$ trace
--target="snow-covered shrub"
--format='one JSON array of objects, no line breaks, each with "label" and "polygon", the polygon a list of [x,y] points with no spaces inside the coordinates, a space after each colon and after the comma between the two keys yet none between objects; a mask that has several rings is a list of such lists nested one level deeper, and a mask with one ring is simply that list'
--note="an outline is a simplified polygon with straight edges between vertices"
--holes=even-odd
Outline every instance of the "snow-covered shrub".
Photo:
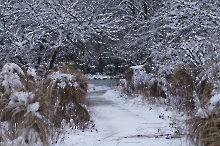
[{"label": "snow-covered shrub", "polygon": [[[40,77],[35,69],[30,67],[24,67],[22,68],[13,63],[7,63],[2,69],[0,81],[1,85],[0,112],[0,120],[7,122],[8,126],[0,136],[3,141],[2,144],[5,145],[9,144],[12,145],[16,142],[29,145],[33,145],[38,144],[47,146],[56,141],[60,134],[54,134],[58,131],[62,132],[61,124],[63,120],[72,124],[68,126],[74,127],[78,129],[82,129],[86,127],[90,117],[86,105],[86,99],[85,99],[88,86],[86,78],[78,71],[70,67],[59,64],[56,69],[47,71],[44,78]],[[20,137],[24,137],[22,141]]]},{"label": "snow-covered shrub", "polygon": [[153,71],[148,68],[147,64],[138,66],[133,66],[125,75],[126,85],[123,89],[122,92],[129,95],[136,94],[140,94],[144,97],[151,102],[154,102],[154,100],[160,100],[162,99],[157,97],[161,97],[165,99],[160,103],[164,103],[170,107],[170,109],[174,110],[178,112],[182,112],[188,115],[194,114],[197,111],[198,107],[194,101],[198,98],[202,107],[217,91],[219,83],[218,79],[218,75],[219,71],[218,65],[214,64],[211,67],[213,68],[207,68],[203,67],[199,68],[193,68],[186,64],[181,64],[175,63],[171,64],[164,65],[157,69]]},{"label": "snow-covered shrub", "polygon": [[171,108],[178,111],[178,112],[191,113],[189,114],[193,113],[195,107],[194,106],[194,89],[195,89],[194,85],[193,76],[192,76],[188,67],[184,65],[180,65],[176,66],[172,74],[169,75],[168,82],[168,93],[167,91],[168,97],[168,103]]},{"label": "snow-covered shrub", "polygon": [[188,124],[188,128],[189,134],[188,132],[188,137],[191,141],[195,143],[196,146],[218,146],[220,142],[220,122],[219,118],[220,114],[220,110],[219,109],[215,109],[211,111],[211,113],[207,116],[209,117],[202,117],[196,116],[192,117],[186,121],[187,126]]},{"label": "snow-covered shrub", "polygon": [[214,96],[203,106],[205,107],[200,107],[195,115],[186,120],[186,123],[188,127],[189,135],[188,133],[188,138],[195,143],[196,146],[218,146],[220,142],[220,109],[219,104],[220,100],[220,96],[219,94]]},{"label": "snow-covered shrub", "polygon": [[152,73],[148,73],[148,71],[146,71],[146,66],[142,65],[138,65],[140,66],[132,66],[125,76],[126,81],[126,85],[124,90],[126,94],[139,93],[143,95],[145,96],[143,97],[161,97],[166,98],[166,94],[167,90],[166,86],[167,82],[165,78],[157,76],[156,74]]},{"label": "snow-covered shrub", "polygon": [[62,63],[55,66],[57,67],[50,71],[46,77],[46,82],[47,80],[48,84],[47,92],[51,92],[51,99],[55,105],[55,115],[58,115],[59,119],[54,119],[54,123],[56,126],[60,126],[61,121],[64,119],[68,121],[71,119],[73,119],[76,125],[73,125],[81,129],[84,127],[86,122],[90,119],[88,111],[86,107],[86,95],[88,87],[87,80],[80,72],[74,69],[69,65],[64,63]]},{"label": "snow-covered shrub", "polygon": [[[208,101],[214,94],[215,89],[214,86],[218,84],[218,81],[214,81],[216,80],[216,76],[211,74],[209,78],[206,72],[209,72],[203,68],[202,72],[199,67],[197,68],[193,68],[189,66],[186,64],[176,64],[174,65],[168,66],[168,68],[173,68],[171,72],[168,74],[162,72],[159,74],[164,74],[167,81],[167,103],[170,107],[178,112],[182,112],[188,115],[192,115],[196,113],[197,111],[199,106],[202,106],[208,102]],[[199,100],[199,105],[197,104],[197,100]]]},{"label": "snow-covered shrub", "polygon": [[0,85],[3,93],[6,92],[12,92],[22,90],[26,89],[25,88],[22,83],[20,79],[21,76],[24,76],[24,73],[22,69],[17,65],[13,63],[7,63],[3,66],[2,71],[0,74]]},{"label": "snow-covered shrub", "polygon": [[[39,92],[34,91],[32,92],[14,92],[10,95],[8,104],[3,108],[1,110],[1,115],[0,120],[3,121],[7,121],[8,123],[9,139],[12,140],[16,139],[20,136],[24,137],[26,143],[32,143],[37,141],[42,143],[42,145],[48,145],[49,143],[48,138],[52,137],[51,136],[50,125],[50,119],[51,113],[47,112],[52,110],[52,109],[50,104],[47,104],[47,100],[43,95],[39,97]],[[28,137],[32,136],[32,138],[31,139]],[[38,135],[35,134],[37,133]]]}]

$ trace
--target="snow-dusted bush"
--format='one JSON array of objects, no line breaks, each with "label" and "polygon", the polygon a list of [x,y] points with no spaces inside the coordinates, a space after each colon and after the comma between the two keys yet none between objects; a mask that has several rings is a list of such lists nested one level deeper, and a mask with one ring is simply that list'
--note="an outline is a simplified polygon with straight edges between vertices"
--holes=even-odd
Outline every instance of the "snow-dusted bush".
[{"label": "snow-dusted bush", "polygon": [[3,66],[2,71],[0,74],[0,82],[1,80],[0,86],[4,87],[4,91],[1,92],[12,92],[20,90],[24,90],[24,88],[25,88],[20,80],[20,77],[25,75],[24,74],[24,73],[22,69],[17,65],[13,63],[8,63]]},{"label": "snow-dusted bush", "polygon": [[188,129],[189,133],[188,136],[191,141],[195,143],[196,146],[218,146],[220,142],[220,122],[219,118],[220,114],[220,110],[218,109],[214,109],[208,116],[203,118],[201,117],[195,116],[187,120],[186,122],[189,128]]},{"label": "snow-dusted bush", "polygon": [[[12,92],[12,93],[9,98],[9,100],[3,99],[1,99],[1,103],[2,102],[10,101],[1,109],[1,121],[7,121],[8,123],[8,129],[9,133],[8,137],[10,140],[14,140],[18,138],[19,136],[23,136],[24,139],[26,143],[30,143],[39,142],[43,144],[41,145],[47,145],[49,144],[48,137],[50,140],[51,134],[50,117],[54,115],[51,115],[52,112],[47,112],[53,110],[51,104],[46,103],[48,102],[42,92],[40,96],[39,92],[41,92],[42,91],[25,92],[21,92],[15,91],[17,92]],[[29,137],[31,136],[32,138]]]},{"label": "snow-dusted bush", "polygon": [[[90,117],[86,106],[86,102],[85,98],[87,90],[87,80],[81,73],[68,66],[57,66],[57,69],[48,71],[45,78],[39,77],[35,69],[30,67],[24,67],[22,68],[13,63],[8,63],[4,65],[1,74],[1,93],[2,91],[0,102],[0,120],[5,121],[8,125],[7,127],[0,135],[4,145],[19,143],[30,145],[38,144],[47,146],[56,141],[60,134],[55,134],[55,132],[63,132],[58,129],[63,129],[62,121],[67,121],[72,128],[82,129],[86,127]],[[20,138],[23,137],[23,140]]]},{"label": "snow-dusted bush", "polygon": [[[51,113],[47,113],[53,109],[49,107],[52,105],[47,103],[46,95],[38,87],[36,80],[36,75],[35,71],[29,68],[26,70],[13,63],[8,63],[3,66],[1,74],[1,93],[2,91],[0,104],[1,109],[0,120],[3,121],[7,121],[9,127],[5,131],[6,135],[1,135],[3,138],[5,146],[10,143],[10,146],[19,141],[19,137],[23,137],[25,143],[33,143],[37,142],[42,144],[40,145],[48,145],[49,143],[48,138],[52,137],[51,136],[50,127],[51,127],[49,123],[50,119]],[[32,137],[30,140],[30,136]]]},{"label": "snow-dusted bush", "polygon": [[220,114],[220,109],[219,104],[220,100],[220,96],[219,94],[214,96],[203,106],[205,107],[200,107],[195,115],[186,120],[186,123],[188,127],[188,131],[189,131],[188,137],[191,141],[195,143],[196,146],[218,146],[220,142],[220,118],[219,120]]},{"label": "snow-dusted bush", "polygon": [[154,102],[154,100],[161,100],[162,98],[157,97],[164,97],[163,101],[160,103],[164,103],[170,107],[170,109],[174,110],[178,112],[182,112],[188,115],[195,114],[198,108],[194,100],[199,100],[202,107],[210,99],[212,95],[216,94],[218,87],[219,83],[218,78],[219,69],[218,65],[214,64],[213,63],[212,68],[206,69],[204,66],[201,70],[198,66],[198,68],[192,68],[186,64],[167,64],[158,69],[158,72],[153,72],[155,71],[149,69],[146,65],[135,66],[131,67],[130,71],[125,74],[126,85],[122,91],[126,94],[131,95],[135,93],[142,94],[144,98],[151,101],[149,102]]},{"label": "snow-dusted bush", "polygon": [[126,86],[123,87],[125,88],[124,90],[126,94],[139,93],[145,96],[146,97],[161,97],[166,98],[166,94],[167,90],[166,86],[167,82],[166,79],[155,74],[146,72],[146,66],[142,65],[138,66],[132,66],[128,72],[126,73],[125,78],[126,82]]},{"label": "snow-dusted bush", "polygon": [[47,75],[46,80],[47,82],[48,80],[48,86],[47,90],[52,93],[51,94],[51,99],[55,104],[55,114],[59,115],[59,118],[54,121],[55,125],[60,125],[60,124],[63,118],[64,119],[68,121],[72,118],[76,124],[77,122],[77,128],[81,129],[86,126],[85,123],[90,119],[88,111],[86,107],[86,99],[85,99],[88,87],[87,80],[80,72],[74,69],[69,65],[64,63],[60,63],[62,64],[57,65],[52,72]]},{"label": "snow-dusted bush", "polygon": [[168,87],[167,93],[168,97],[167,102],[170,107],[175,110],[179,112],[179,113],[182,112],[189,114],[193,113],[194,109],[195,109],[194,104],[194,95],[193,95],[195,87],[194,86],[193,76],[192,76],[188,67],[189,66],[183,65],[177,65],[172,73],[167,77],[168,83],[167,89]]}]

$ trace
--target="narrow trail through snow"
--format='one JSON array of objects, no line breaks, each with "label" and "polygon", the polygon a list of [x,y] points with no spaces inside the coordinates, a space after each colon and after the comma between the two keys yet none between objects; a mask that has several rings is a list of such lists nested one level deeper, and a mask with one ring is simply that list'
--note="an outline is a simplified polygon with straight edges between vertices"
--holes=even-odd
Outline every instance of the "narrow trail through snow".
[{"label": "narrow trail through snow", "polygon": [[[185,143],[185,138],[166,139],[165,135],[173,132],[169,125],[170,119],[165,117],[171,116],[171,113],[167,111],[164,113],[163,109],[151,107],[143,103],[140,98],[130,99],[124,99],[119,97],[119,92],[115,90],[108,87],[98,87],[94,86],[92,90],[89,91],[88,96],[88,101],[91,117],[95,124],[95,130],[88,131],[82,132],[78,131],[69,136],[69,138],[62,144],[67,143],[63,146],[187,146]],[[164,118],[158,118],[162,111],[164,114]],[[155,135],[160,136],[156,138]]]}]

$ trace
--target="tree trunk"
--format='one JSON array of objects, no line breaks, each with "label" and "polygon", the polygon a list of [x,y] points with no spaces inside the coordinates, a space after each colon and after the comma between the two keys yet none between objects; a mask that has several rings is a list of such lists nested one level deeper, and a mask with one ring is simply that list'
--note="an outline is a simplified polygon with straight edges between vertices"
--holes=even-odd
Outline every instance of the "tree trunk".
[{"label": "tree trunk", "polygon": [[[35,67],[37,69],[39,66],[41,62],[42,58],[40,55],[37,60],[37,63]],[[44,46],[41,44],[39,48],[40,52],[40,53],[44,50]]]},{"label": "tree trunk", "polygon": [[102,75],[103,71],[103,62],[102,58],[99,58],[98,63],[99,61],[98,67],[99,65],[99,73],[101,73]]},{"label": "tree trunk", "polygon": [[52,69],[53,68],[56,57],[60,49],[61,48],[57,48],[53,54],[52,58],[50,62],[49,69]]},{"label": "tree trunk", "polygon": [[18,59],[21,64],[19,65],[25,65],[26,64],[20,56],[17,56]]}]

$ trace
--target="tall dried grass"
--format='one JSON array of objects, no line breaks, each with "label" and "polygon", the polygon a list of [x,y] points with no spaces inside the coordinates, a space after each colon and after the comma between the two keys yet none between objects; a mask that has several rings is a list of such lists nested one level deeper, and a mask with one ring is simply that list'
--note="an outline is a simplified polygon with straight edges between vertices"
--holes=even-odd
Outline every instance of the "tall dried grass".
[{"label": "tall dried grass", "polygon": [[[166,98],[166,94],[163,86],[165,85],[164,80],[161,80],[160,78],[153,74],[150,74],[149,71],[150,71],[149,67],[150,66],[144,65],[141,70],[139,69],[129,69],[125,75],[125,78],[127,82],[127,84],[125,88],[123,90],[126,94],[131,96],[133,94],[137,93],[143,95],[144,98],[159,97]],[[139,72],[142,72],[140,73],[142,77],[140,80],[135,80],[134,78],[139,75]],[[143,75],[144,74],[146,75]]]},{"label": "tall dried grass", "polygon": [[190,71],[188,67],[184,65],[180,65],[176,67],[173,73],[169,79],[168,94],[169,102],[170,106],[179,112],[183,112],[187,114],[193,114],[195,109],[194,97],[194,92],[193,92],[195,88],[192,75],[191,76]]},{"label": "tall dried grass", "polygon": [[196,78],[197,78],[194,73],[193,75],[191,68],[186,65],[180,65],[175,68],[173,75],[168,80],[169,84],[168,89],[168,95],[170,99],[169,99],[171,103],[170,105],[177,109],[178,109],[179,112],[183,112],[188,115],[190,116],[194,115],[197,111],[196,106],[195,99],[199,98],[199,106],[202,107],[206,104],[212,96],[213,88],[213,82],[207,80],[209,79],[205,78],[205,73],[203,78],[200,82],[196,82]]},{"label": "tall dried grass", "polygon": [[[137,93],[143,95],[143,97],[152,103],[156,98],[161,97],[166,99],[165,105],[166,104],[174,109],[178,112],[183,112],[189,116],[194,114],[196,111],[195,100],[194,100],[197,95],[199,99],[202,106],[208,102],[212,95],[213,88],[213,84],[210,80],[209,83],[206,77],[200,82],[196,82],[197,74],[193,73],[191,68],[185,64],[181,64],[174,66],[174,71],[169,74],[165,74],[162,78],[156,74],[146,72],[141,74],[141,79],[135,85],[133,78],[138,75],[134,69],[130,69],[125,75],[125,78],[127,82],[127,86],[122,90],[126,94],[132,96],[132,94]],[[198,74],[202,77],[202,75],[205,76],[205,73]],[[143,66],[143,70],[145,70],[146,66]]]},{"label": "tall dried grass", "polygon": [[[14,102],[10,104],[8,104],[3,108],[2,109],[0,120],[3,121],[7,121],[9,125],[7,129],[11,132],[10,133],[9,137],[12,141],[20,136],[24,136],[25,138],[25,142],[27,143],[31,143],[34,142],[29,140],[32,140],[27,138],[30,134],[30,130],[33,130],[37,132],[43,145],[48,146],[49,144],[48,138],[52,137],[51,136],[51,132],[50,127],[51,129],[50,122],[51,116],[53,116],[53,108],[49,102],[48,104],[48,101],[46,97],[43,93],[38,91],[39,92],[35,92],[34,91],[35,95],[33,100],[29,100],[28,103],[27,103],[20,101]],[[39,104],[39,108],[36,112],[28,111],[28,106],[38,102]]]},{"label": "tall dried grass", "polygon": [[220,142],[220,109],[213,109],[211,112],[207,111],[206,114],[208,116],[204,117],[194,116],[187,120],[186,119],[186,124],[188,127],[188,132],[189,130],[188,137],[195,145],[196,146],[219,146]]},{"label": "tall dried grass", "polygon": [[[48,72],[47,77],[45,80],[46,84],[52,85],[51,86],[51,88],[47,88],[47,93],[51,96],[51,100],[56,104],[55,111],[55,115],[56,115],[53,121],[56,126],[60,126],[62,119],[64,119],[68,121],[72,118],[77,127],[81,129],[84,127],[86,122],[89,121],[90,117],[88,111],[83,105],[86,105],[86,95],[88,87],[87,80],[80,72],[74,69],[69,65],[64,63],[60,63],[62,64],[58,64],[55,68]],[[57,72],[62,73],[73,76],[72,80],[67,80],[66,78],[62,79],[57,79],[55,83],[51,83],[51,79],[50,76]],[[66,86],[63,88],[58,85],[62,82],[65,82]],[[68,84],[69,81],[72,85]]]},{"label": "tall dried grass", "polygon": [[197,93],[200,103],[200,107],[204,108],[205,106],[211,98],[212,96],[212,92],[214,88],[214,86],[213,82],[208,82],[208,79],[203,80],[198,86],[197,85],[196,92]]},{"label": "tall dried grass", "polygon": [[[63,120],[69,121],[73,119],[74,121],[72,126],[82,129],[86,127],[86,123],[90,118],[88,111],[86,107],[86,95],[88,87],[87,80],[80,72],[65,64],[60,64],[55,68],[45,73],[45,78],[37,77],[32,76],[27,74],[27,68],[23,68],[25,75],[19,77],[20,81],[22,84],[22,88],[13,92],[9,92],[5,87],[1,86],[0,105],[0,121],[8,121],[8,130],[7,135],[0,135],[4,141],[6,139],[15,140],[22,136],[25,138],[24,140],[26,144],[31,144],[39,142],[45,146],[51,145],[49,140],[57,139],[53,137],[57,134],[52,133],[58,129],[61,128],[61,124]],[[55,83],[53,81],[49,76],[55,72],[58,72],[62,74],[70,74],[74,76],[74,80],[66,81],[66,85],[64,88],[59,87],[59,83],[63,81],[57,79]],[[34,97],[28,97],[27,101],[19,100],[20,97],[14,97],[20,95],[15,92],[25,93],[29,93]],[[29,110],[30,105],[39,104],[39,108],[34,112]],[[76,86],[72,86],[69,84],[67,82],[75,83]]]}]

